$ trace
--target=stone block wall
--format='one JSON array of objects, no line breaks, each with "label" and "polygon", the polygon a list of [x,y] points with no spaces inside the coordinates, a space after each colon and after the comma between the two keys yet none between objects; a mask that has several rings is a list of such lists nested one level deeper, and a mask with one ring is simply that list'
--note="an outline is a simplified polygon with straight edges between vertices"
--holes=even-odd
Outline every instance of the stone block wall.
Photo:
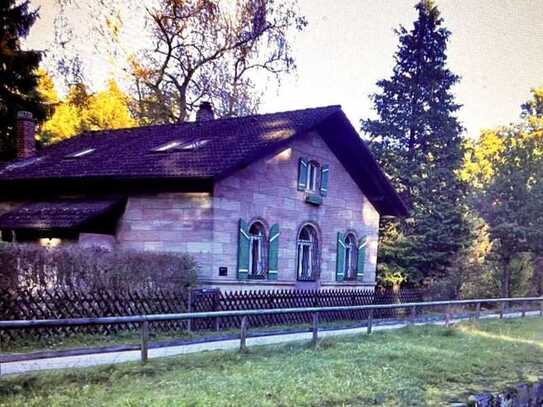
[{"label": "stone block wall", "polygon": [[[203,283],[227,289],[239,289],[257,285],[261,288],[315,288],[315,284],[296,282],[296,242],[299,229],[306,221],[315,224],[319,230],[321,246],[321,268],[320,288],[373,286],[375,282],[375,273],[378,235],[379,215],[323,140],[317,133],[310,133],[297,140],[288,148],[276,155],[253,163],[227,178],[216,183],[212,199],[214,211],[213,240],[213,267],[202,270],[201,279]],[[248,222],[259,218],[268,229],[275,223],[279,224],[280,232],[278,281],[256,281],[239,282],[236,278],[238,234],[238,223],[240,218]],[[335,282],[336,268],[337,232],[345,232],[354,231],[358,239],[366,235],[369,240],[366,252],[365,273],[363,282]],[[328,193],[320,206],[312,206],[304,201],[304,192],[297,191],[298,163],[301,156],[329,165],[329,178]],[[219,267],[227,267],[228,274],[225,278],[218,275]]]},{"label": "stone block wall", "polygon": [[129,196],[125,211],[120,221],[116,237],[119,247],[130,249],[188,253],[194,257],[204,271],[212,266],[213,226],[213,209],[210,194],[206,193],[162,193],[153,195]]}]

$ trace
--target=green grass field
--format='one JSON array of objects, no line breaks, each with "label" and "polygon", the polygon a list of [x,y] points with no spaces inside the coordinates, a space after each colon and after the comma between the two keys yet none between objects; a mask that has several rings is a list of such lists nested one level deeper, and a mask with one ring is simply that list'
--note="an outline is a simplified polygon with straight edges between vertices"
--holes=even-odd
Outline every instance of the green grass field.
[{"label": "green grass field", "polygon": [[5,406],[171,406],[273,406],[354,406],[373,405],[404,406],[434,406],[465,400],[469,394],[485,390],[497,391],[514,384],[533,381],[543,378],[543,318],[526,318],[522,320],[496,321],[461,324],[453,328],[428,326],[322,341],[315,350],[304,344],[251,348],[249,353],[213,352],[150,361],[147,365],[129,364],[79,370],[50,372],[0,379],[0,405]]}]

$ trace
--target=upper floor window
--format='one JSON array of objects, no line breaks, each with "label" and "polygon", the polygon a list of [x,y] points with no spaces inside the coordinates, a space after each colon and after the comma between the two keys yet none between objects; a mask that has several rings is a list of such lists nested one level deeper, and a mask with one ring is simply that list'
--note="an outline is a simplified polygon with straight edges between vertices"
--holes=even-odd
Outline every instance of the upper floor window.
[{"label": "upper floor window", "polygon": [[319,272],[318,268],[319,250],[318,237],[316,229],[310,223],[303,226],[298,235],[297,244],[297,274],[299,280],[315,280],[318,276]]},{"label": "upper floor window", "polygon": [[319,173],[320,167],[318,163],[314,161],[310,161],[308,164],[307,171],[306,186],[306,190],[312,192],[316,192],[317,190],[317,176]]},{"label": "upper floor window", "polygon": [[321,197],[327,196],[328,190],[328,185],[329,169],[328,165],[319,163],[319,162],[302,157],[299,161],[299,165],[297,190],[306,192],[306,201],[310,203],[318,205],[322,202]]}]

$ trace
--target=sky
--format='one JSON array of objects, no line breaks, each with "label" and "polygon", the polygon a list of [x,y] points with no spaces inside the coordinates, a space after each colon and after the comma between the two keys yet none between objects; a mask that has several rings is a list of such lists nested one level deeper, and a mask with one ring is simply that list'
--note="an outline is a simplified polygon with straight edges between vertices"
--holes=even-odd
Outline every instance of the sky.
[{"label": "sky", "polygon": [[[283,79],[279,91],[273,87],[265,90],[260,112],[269,112],[328,105],[340,104],[357,129],[361,118],[373,117],[370,95],[378,90],[375,84],[378,80],[390,77],[394,63],[393,57],[398,45],[398,39],[393,30],[401,24],[410,29],[416,16],[415,0],[299,0],[301,12],[310,22],[304,31],[293,36],[292,43],[298,69],[296,73]],[[458,115],[469,137],[476,137],[482,128],[491,128],[518,120],[520,105],[530,97],[530,88],[543,85],[543,0],[436,0],[446,27],[452,32],[448,49],[448,67],[462,79],[453,89],[459,103],[463,105]],[[33,6],[40,6],[41,18],[34,26],[24,45],[29,48],[47,49],[53,38],[52,22],[56,12],[56,0],[32,0]],[[88,62],[87,73],[96,88],[102,86],[111,75],[115,75],[107,58],[83,46],[82,50]],[[136,42],[142,38],[132,35],[128,40]],[[84,24],[84,19],[80,18],[79,24]]]}]

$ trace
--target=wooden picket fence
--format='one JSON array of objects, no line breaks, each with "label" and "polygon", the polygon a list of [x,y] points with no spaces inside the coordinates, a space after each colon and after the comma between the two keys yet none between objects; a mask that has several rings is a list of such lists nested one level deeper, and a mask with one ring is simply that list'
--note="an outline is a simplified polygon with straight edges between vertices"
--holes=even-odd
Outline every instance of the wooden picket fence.
[{"label": "wooden picket fence", "polygon": [[[361,305],[419,302],[429,298],[426,292],[419,290],[403,290],[398,293],[366,290],[291,290],[223,292],[211,289],[197,289],[190,291],[169,289],[125,290],[121,291],[99,290],[90,291],[73,288],[59,288],[52,290],[20,290],[16,292],[4,290],[0,290],[0,320],[72,319],[76,318],[165,314],[189,312],[223,311],[264,309],[348,306]],[[25,337],[45,338],[78,334],[95,334],[110,335],[125,331],[133,331],[139,329],[139,324],[124,323],[122,324],[31,328],[20,330],[0,330],[0,341],[10,341]],[[231,328],[239,328],[242,317],[230,316],[218,318],[204,318],[192,321],[152,321],[152,330],[161,332],[187,330],[219,330]],[[291,313],[293,314],[257,315],[249,317],[249,323],[251,327],[306,324],[311,322],[311,313]],[[321,317],[321,321],[367,320],[367,310],[324,312]],[[396,318],[402,310],[386,309],[378,311],[374,318]]]}]

